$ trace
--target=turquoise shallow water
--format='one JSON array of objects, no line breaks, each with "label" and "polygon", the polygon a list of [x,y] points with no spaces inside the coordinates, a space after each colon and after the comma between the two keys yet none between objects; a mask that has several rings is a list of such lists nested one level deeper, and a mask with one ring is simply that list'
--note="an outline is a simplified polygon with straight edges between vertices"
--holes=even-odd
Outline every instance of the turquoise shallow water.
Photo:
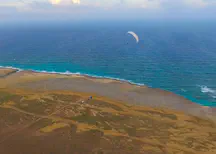
[{"label": "turquoise shallow water", "polygon": [[[86,74],[94,76],[107,77],[126,80],[134,83],[143,84],[152,87],[168,90],[185,97],[197,103],[208,106],[216,106],[216,38],[215,23],[202,22],[194,23],[181,23],[145,22],[133,23],[124,21],[124,22],[107,23],[91,22],[53,24],[25,24],[16,26],[12,24],[8,25],[0,25],[0,66],[10,66],[23,69],[29,69],[39,71],[66,73],[75,73]],[[130,30],[134,31],[140,36],[140,41],[137,45],[135,40],[126,32]]]}]

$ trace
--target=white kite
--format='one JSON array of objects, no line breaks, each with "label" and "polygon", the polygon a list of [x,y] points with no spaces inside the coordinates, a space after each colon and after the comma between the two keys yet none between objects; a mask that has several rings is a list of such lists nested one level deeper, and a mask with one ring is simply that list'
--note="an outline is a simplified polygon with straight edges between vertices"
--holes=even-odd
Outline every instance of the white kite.
[{"label": "white kite", "polygon": [[137,34],[132,31],[128,31],[127,33],[132,35],[136,40],[137,44],[139,42],[139,38]]}]

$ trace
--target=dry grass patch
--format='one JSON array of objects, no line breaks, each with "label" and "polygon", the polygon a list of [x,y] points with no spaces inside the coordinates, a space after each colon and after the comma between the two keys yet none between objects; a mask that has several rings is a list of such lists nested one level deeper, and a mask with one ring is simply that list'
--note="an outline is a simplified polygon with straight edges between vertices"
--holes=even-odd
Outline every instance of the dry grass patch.
[{"label": "dry grass patch", "polygon": [[53,124],[40,129],[40,132],[47,133],[53,132],[55,130],[66,127],[69,127],[69,124],[63,123],[53,123]]}]

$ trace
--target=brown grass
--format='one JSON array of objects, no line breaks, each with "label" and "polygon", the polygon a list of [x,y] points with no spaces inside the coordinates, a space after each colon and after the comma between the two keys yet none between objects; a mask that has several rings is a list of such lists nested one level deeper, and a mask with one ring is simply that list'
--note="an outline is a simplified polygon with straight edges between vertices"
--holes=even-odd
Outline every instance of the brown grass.
[{"label": "brown grass", "polygon": [[40,132],[47,133],[49,133],[55,130],[69,126],[68,124],[64,123],[55,123],[53,124],[40,129]]},{"label": "brown grass", "polygon": [[[203,153],[210,154],[216,152],[216,127],[214,122],[193,116],[186,115],[180,112],[176,112],[171,110],[132,106],[104,98],[95,96],[93,100],[83,103],[78,100],[86,100],[87,96],[79,93],[52,91],[46,93],[17,90],[12,92],[8,91],[0,90],[0,138],[4,139],[0,144],[0,153],[14,153],[16,148],[9,148],[10,146],[19,147],[16,151],[20,153],[32,153],[32,151],[42,152],[47,154],[56,152],[63,153],[71,152],[82,153],[118,153],[122,154],[137,153],[148,153],[157,154],[172,153],[195,154]],[[26,144],[35,146],[23,146]],[[41,133],[38,136],[38,131]],[[53,143],[53,146],[48,145]]]}]

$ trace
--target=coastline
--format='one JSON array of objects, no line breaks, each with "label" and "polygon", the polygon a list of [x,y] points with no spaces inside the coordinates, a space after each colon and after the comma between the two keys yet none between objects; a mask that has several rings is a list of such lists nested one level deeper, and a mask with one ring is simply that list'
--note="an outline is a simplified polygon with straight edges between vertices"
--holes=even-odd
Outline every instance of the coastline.
[{"label": "coastline", "polygon": [[[121,78],[119,78],[108,76],[102,76],[93,74],[89,74],[81,72],[73,72],[67,71],[63,72],[51,71],[42,70],[27,68],[21,68],[10,66],[1,66],[0,64],[0,69],[4,69],[3,68],[9,69],[16,70],[16,72],[22,71],[26,71],[39,73],[52,74],[71,76],[78,76],[85,77],[93,79],[99,79],[104,80],[105,78],[108,82],[108,80],[113,81],[130,84],[136,86],[145,86],[149,88],[158,89],[169,92],[173,93],[178,96],[182,97],[190,101],[203,107],[214,108],[216,108],[216,107],[213,103],[215,102],[210,102],[206,100],[199,100],[195,98],[190,96],[191,95],[185,95],[185,94],[172,91],[171,90],[158,87],[152,87],[143,83],[139,83],[129,80]],[[207,86],[205,86],[199,85],[200,88],[205,87]],[[201,90],[202,92],[202,89]],[[185,93],[185,90],[184,91]]]},{"label": "coastline", "polygon": [[68,71],[64,72],[58,72],[52,71],[38,70],[26,69],[22,69],[14,67],[8,66],[0,66],[0,69],[5,69],[3,68],[15,70],[18,72],[19,71],[26,71],[40,73],[53,74],[68,75],[68,76],[73,75],[81,76],[90,78],[95,79],[104,79],[120,82],[127,83],[133,85],[142,86],[146,86],[145,84],[141,83],[137,83],[129,80],[118,78],[111,77],[107,76],[100,76],[92,74],[88,74],[77,72],[78,73],[73,73]]},{"label": "coastline", "polygon": [[[103,78],[86,75],[77,74],[73,73],[70,74],[42,72],[23,70],[12,68],[5,68],[17,71],[5,77],[0,79],[1,89],[9,88],[10,89],[17,88],[17,89],[51,91],[71,91],[81,93],[91,94],[93,96],[99,96],[104,97],[133,105],[149,106],[149,107],[169,109],[183,112],[189,114],[214,120],[216,117],[216,112],[215,108],[208,107],[197,104],[183,97],[168,91],[148,87],[144,85],[139,85],[125,81],[115,79]],[[2,66],[0,69],[4,69]]]},{"label": "coastline", "polygon": [[8,76],[12,74],[17,72],[18,70],[17,69],[9,68],[1,68],[0,66],[0,78],[3,78]]}]

